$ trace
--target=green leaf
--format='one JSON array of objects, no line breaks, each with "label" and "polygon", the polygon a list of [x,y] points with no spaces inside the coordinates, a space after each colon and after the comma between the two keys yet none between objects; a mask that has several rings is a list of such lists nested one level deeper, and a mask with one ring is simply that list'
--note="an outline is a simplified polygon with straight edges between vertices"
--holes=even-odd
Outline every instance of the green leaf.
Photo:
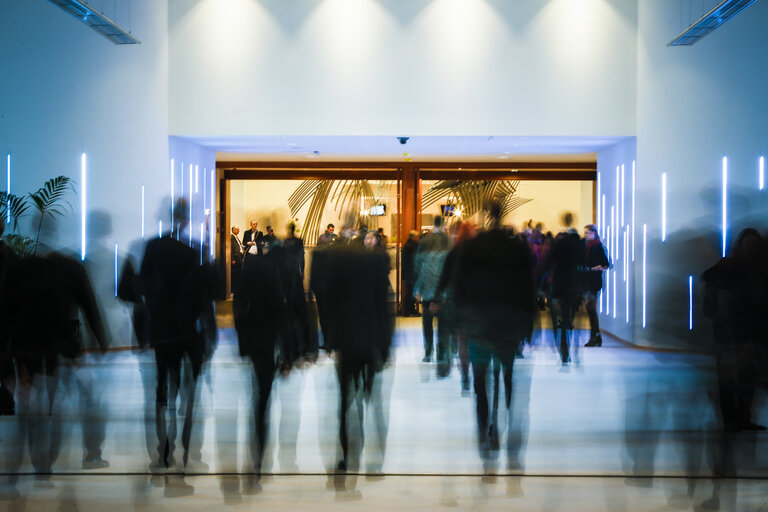
[{"label": "green leaf", "polygon": [[14,229],[18,229],[18,222],[19,218],[23,217],[29,207],[29,204],[25,197],[21,197],[2,191],[0,193],[0,218],[3,222],[7,217],[8,210],[10,209],[11,218],[13,222]]},{"label": "green leaf", "polygon": [[4,235],[1,239],[20,256],[24,257],[32,254],[34,247],[34,241],[28,237],[16,233]]}]

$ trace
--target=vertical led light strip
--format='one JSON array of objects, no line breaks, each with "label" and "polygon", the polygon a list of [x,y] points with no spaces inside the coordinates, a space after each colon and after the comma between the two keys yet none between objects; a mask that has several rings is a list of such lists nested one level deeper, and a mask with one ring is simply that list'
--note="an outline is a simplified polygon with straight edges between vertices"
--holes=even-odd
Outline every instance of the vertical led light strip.
[{"label": "vertical led light strip", "polygon": [[609,229],[611,230],[612,235],[614,238],[609,238],[611,241],[611,247],[612,251],[610,253],[613,259],[616,260],[618,256],[618,250],[616,246],[617,245],[614,239],[618,237],[616,237],[615,232],[617,231],[615,227],[616,225],[615,219],[616,215],[616,209],[614,205],[612,205],[611,210],[611,217]]},{"label": "vertical led light strip", "polygon": [[689,275],[688,283],[689,285],[689,330],[693,330],[693,276]]},{"label": "vertical led light strip", "polygon": [[763,190],[764,188],[764,156],[761,156],[759,160],[759,190]]},{"label": "vertical led light strip", "polygon": [[204,168],[203,177],[202,181],[203,181],[204,188],[203,207],[203,212],[205,215],[205,210],[207,206],[207,170],[208,169]]},{"label": "vertical led light strip", "polygon": [[143,240],[145,237],[145,186],[143,183],[141,186],[141,236]]},{"label": "vertical led light strip", "polygon": [[623,249],[624,253],[623,264],[623,280],[626,282],[628,278],[628,259],[626,255],[628,251],[628,233],[626,228],[624,228],[623,237]]},{"label": "vertical led light strip", "polygon": [[725,257],[726,253],[727,235],[727,158],[723,156],[722,163],[722,257]]},{"label": "vertical led light strip", "polygon": [[162,237],[162,221],[161,219],[158,223],[158,237]]},{"label": "vertical led light strip", "polygon": [[192,246],[192,233],[193,203],[193,189],[192,185],[193,177],[193,166],[194,165],[190,164],[189,169],[189,222],[189,245]]},{"label": "vertical led light strip", "polygon": [[[609,269],[606,273],[606,315],[610,317],[610,274],[611,274]],[[608,243],[607,251],[610,259],[611,252],[612,248],[611,243],[612,245],[610,233],[611,227],[609,224],[606,228],[606,239]]]},{"label": "vertical led light strip", "polygon": [[204,250],[204,222],[200,222],[200,262],[201,266],[203,264]]},{"label": "vertical led light strip", "polygon": [[617,291],[616,270],[612,270],[613,276],[613,316],[614,320],[616,318],[617,310],[617,302],[616,296],[617,298]]},{"label": "vertical led light strip", "polygon": [[632,247],[631,254],[632,261],[634,262],[635,258],[635,193],[636,189],[635,182],[635,169],[636,163],[633,159],[632,166],[632,224],[631,243]]},{"label": "vertical led light strip", "polygon": [[667,196],[667,187],[666,172],[662,174],[662,217],[661,224],[662,222],[661,231],[661,238],[662,242],[665,242],[666,236],[666,224],[667,210],[666,206],[667,202],[666,200]]},{"label": "vertical led light strip", "polygon": [[7,155],[7,187],[6,191],[7,195],[6,214],[6,223],[10,224],[11,212],[10,198],[11,190],[11,155],[9,152]]},{"label": "vertical led light strip", "polygon": [[621,226],[623,231],[625,223],[625,202],[626,204],[625,197],[625,166],[623,163],[621,166]]},{"label": "vertical led light strip", "polygon": [[646,259],[647,229],[647,224],[643,224],[643,249],[642,254],[643,258],[642,265],[642,327],[645,328],[646,326],[646,263],[647,265]]},{"label": "vertical led light strip", "polygon": [[[601,187],[601,174],[598,170],[597,175],[597,194],[596,198],[597,212],[597,223],[598,229],[602,229],[601,226],[601,217],[602,219],[600,207]],[[599,232],[602,233],[602,231]]]},{"label": "vertical led light strip", "polygon": [[[604,193],[602,196],[602,209],[603,225],[601,228],[604,237],[605,236],[606,241],[610,242],[610,238],[607,237],[606,229],[607,225],[606,212],[606,198]],[[610,255],[610,251],[608,254]]]},{"label": "vertical led light strip", "polygon": [[171,226],[173,226],[174,210],[174,185],[175,163],[173,158],[171,158],[170,174],[170,198]]},{"label": "vertical led light strip", "polygon": [[195,165],[195,174],[194,178],[195,188],[194,192],[199,194],[199,165]]},{"label": "vertical led light strip", "polygon": [[81,205],[81,260],[84,261],[86,254],[86,210],[87,188],[87,183],[86,179],[87,171],[87,158],[85,153],[82,153],[81,158],[81,180],[82,184]]},{"label": "vertical led light strip", "polygon": [[115,245],[114,256],[114,288],[115,298],[118,294],[118,244],[116,241]]},{"label": "vertical led light strip", "polygon": [[[625,323],[629,324],[629,298],[630,280],[626,278],[625,287]],[[625,247],[628,242],[629,238],[627,230],[625,233]],[[628,274],[628,263],[624,263],[626,264],[627,272]],[[625,262],[629,261],[625,256]]]},{"label": "vertical led light strip", "polygon": [[[620,168],[617,164],[616,171],[616,193],[614,207],[612,207],[612,223],[615,240],[615,249],[616,257],[618,260],[620,254],[619,245],[619,235],[620,231],[619,227],[620,207]],[[613,211],[615,208],[615,216],[614,218]]]},{"label": "vertical led light strip", "polygon": [[209,230],[210,234],[209,236],[210,242],[210,255],[213,259],[215,255],[215,237],[216,233],[215,228],[215,216],[216,218],[215,199],[216,194],[215,181],[216,174],[215,168],[211,170],[211,185],[210,189],[211,203],[209,226]]},{"label": "vertical led light strip", "polygon": [[179,198],[183,198],[184,196],[184,163],[182,160],[180,167],[180,189]]}]

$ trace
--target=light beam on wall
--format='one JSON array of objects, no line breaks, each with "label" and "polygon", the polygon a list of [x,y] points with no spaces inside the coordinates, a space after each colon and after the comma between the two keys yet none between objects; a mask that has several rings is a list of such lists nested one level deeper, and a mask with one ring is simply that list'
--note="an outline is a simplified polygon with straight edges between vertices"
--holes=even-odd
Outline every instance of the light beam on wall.
[{"label": "light beam on wall", "polygon": [[761,156],[759,160],[759,190],[763,190],[764,188],[764,156]]},{"label": "light beam on wall", "polygon": [[171,224],[173,227],[174,211],[174,185],[175,163],[173,158],[171,158],[170,175],[170,200]]},{"label": "light beam on wall", "polygon": [[143,240],[145,237],[145,186],[143,183],[141,186],[141,236]]},{"label": "light beam on wall", "polygon": [[757,0],[724,0],[683,31],[667,44],[667,46],[691,46],[723,24],[754,3]]},{"label": "light beam on wall", "polygon": [[199,193],[199,165],[195,165],[195,175],[194,179],[195,187],[194,193]]},{"label": "light beam on wall", "polygon": [[[623,230],[625,223],[625,166],[623,163],[621,166],[621,226]],[[626,251],[625,256],[626,258]]]},{"label": "light beam on wall", "polygon": [[162,220],[161,220],[159,221],[158,222],[158,237],[162,237]]},{"label": "light beam on wall", "polygon": [[118,244],[116,241],[114,249],[114,292],[116,298],[118,294]]},{"label": "light beam on wall", "polygon": [[[606,198],[604,193],[602,196],[602,206],[603,226],[601,227],[601,231],[605,237],[605,240],[610,243],[610,239],[607,235],[606,228],[607,221],[606,216]],[[610,257],[610,253],[609,251],[609,255]]]},{"label": "light beam on wall", "polygon": [[82,190],[81,197],[81,261],[84,261],[86,256],[86,210],[87,188],[87,183],[86,179],[87,171],[87,158],[85,153],[82,153],[81,158],[81,183],[82,181],[81,190]]},{"label": "light beam on wall", "polygon": [[201,266],[203,264],[204,250],[204,241],[205,237],[204,230],[204,222],[200,222],[200,262]]},{"label": "light beam on wall", "polygon": [[722,163],[722,257],[725,257],[726,253],[727,235],[727,158],[723,156]]},{"label": "light beam on wall", "polygon": [[[610,317],[610,300],[611,296],[610,291],[610,270],[606,272],[606,315]],[[607,248],[609,256],[611,255],[611,249],[610,245],[612,244],[610,236],[610,231],[611,227],[609,224],[606,228],[606,240],[608,240],[609,247]]]},{"label": "light beam on wall", "polygon": [[599,230],[602,235],[601,218],[600,202],[601,192],[601,174],[598,170],[597,175],[597,202],[596,200],[597,206],[597,224]]},{"label": "light beam on wall", "polygon": [[636,189],[635,184],[635,162],[633,159],[632,166],[632,227],[631,241],[632,247],[631,256],[633,263],[635,259],[635,193]]},{"label": "light beam on wall", "polygon": [[6,191],[7,195],[6,214],[6,223],[10,224],[11,214],[10,196],[11,192],[11,155],[9,152],[7,155],[7,187]]},{"label": "light beam on wall", "polygon": [[613,316],[614,320],[616,318],[617,310],[617,285],[616,270],[612,270],[613,276]]},{"label": "light beam on wall", "polygon": [[116,45],[131,44],[138,44],[141,42],[127,30],[95,8],[89,5],[88,1],[84,0],[48,0],[53,4],[59,7],[66,12],[74,16],[108,39]]},{"label": "light beam on wall", "polygon": [[[625,279],[625,323],[629,324],[629,297],[630,281],[627,276]],[[628,243],[629,239],[628,233],[625,229],[625,248]],[[628,275],[629,264],[625,263],[626,267],[625,266],[625,271]],[[625,256],[625,262],[628,262],[628,260]]]},{"label": "light beam on wall", "polygon": [[194,165],[190,164],[189,169],[189,245],[192,246],[192,233],[193,203],[193,189],[192,185],[193,177],[193,166]]},{"label": "light beam on wall", "polygon": [[666,236],[667,204],[667,186],[666,173],[662,173],[662,199],[661,226],[661,241],[665,243]]},{"label": "light beam on wall", "polygon": [[210,245],[210,255],[213,259],[215,255],[215,237],[216,233],[215,224],[216,211],[215,206],[215,190],[216,192],[215,184],[215,180],[216,174],[215,169],[211,169],[211,185],[210,189],[211,203],[210,215],[209,219]]},{"label": "light beam on wall", "polygon": [[689,330],[693,330],[693,276],[689,275],[688,283],[689,285]]}]

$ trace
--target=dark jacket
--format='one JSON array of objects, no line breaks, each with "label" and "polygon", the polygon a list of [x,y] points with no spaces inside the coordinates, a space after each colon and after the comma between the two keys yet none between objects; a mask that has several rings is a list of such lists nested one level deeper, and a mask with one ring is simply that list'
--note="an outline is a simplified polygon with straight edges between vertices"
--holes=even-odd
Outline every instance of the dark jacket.
[{"label": "dark jacket", "polygon": [[583,242],[576,232],[564,232],[557,235],[547,255],[546,266],[551,276],[552,298],[576,300],[583,291],[584,287],[582,271],[586,261],[586,255]]},{"label": "dark jacket", "polygon": [[236,235],[232,234],[230,235],[231,251],[231,263],[237,265],[242,264],[243,254],[240,242]]},{"label": "dark jacket", "polygon": [[407,282],[415,283],[415,257],[418,246],[418,241],[409,238],[402,247],[402,273],[403,279]]},{"label": "dark jacket", "polygon": [[609,267],[610,263],[606,253],[605,247],[599,240],[595,240],[595,243],[586,243],[586,265],[588,268],[585,275],[585,287],[588,292],[596,293],[602,289],[603,283],[602,277],[603,271],[595,271],[590,269],[596,266]]},{"label": "dark jacket", "polygon": [[248,243],[252,241],[256,242],[258,254],[262,254],[263,248],[263,233],[257,230],[255,234],[252,229],[249,229],[244,232],[243,240],[242,240],[244,248],[245,253],[247,254],[251,247]]}]

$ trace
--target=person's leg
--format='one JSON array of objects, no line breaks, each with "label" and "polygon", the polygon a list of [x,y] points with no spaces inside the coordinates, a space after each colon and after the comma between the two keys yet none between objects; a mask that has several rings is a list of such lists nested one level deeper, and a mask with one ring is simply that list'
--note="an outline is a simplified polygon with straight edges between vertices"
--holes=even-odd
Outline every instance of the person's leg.
[{"label": "person's leg", "polygon": [[474,388],[476,396],[476,413],[477,425],[478,447],[481,459],[485,462],[489,457],[488,420],[489,408],[486,381],[490,358],[487,349],[480,346],[470,340],[468,344],[474,382]]},{"label": "person's leg", "polygon": [[592,347],[601,345],[601,340],[597,341],[600,335],[599,326],[599,318],[597,313],[596,300],[596,293],[588,292],[586,299],[586,310],[588,315],[590,326],[590,338],[588,342],[585,346]]},{"label": "person's leg", "polygon": [[451,364],[453,359],[452,336],[452,320],[446,307],[441,307],[436,316],[438,324],[437,329],[437,347],[436,351],[437,369],[437,377],[447,377],[450,373]]},{"label": "person's leg", "polygon": [[269,417],[268,419],[269,401],[275,374],[275,367],[271,358],[263,357],[255,357],[252,361],[254,367],[253,394],[254,418],[254,426],[255,430],[251,445],[251,453],[253,465],[258,479],[260,477],[268,435]]},{"label": "person's leg", "polygon": [[434,341],[433,322],[434,315],[430,311],[430,301],[422,301],[422,327],[423,333],[424,355],[424,362],[428,362],[432,358]]},{"label": "person's leg", "polygon": [[[203,344],[202,340],[195,340],[191,350],[187,352],[188,370],[188,381],[185,386],[185,391],[181,399],[184,403],[184,415],[185,417],[182,434],[182,445],[184,450],[183,459],[184,466],[187,466],[190,455],[190,445],[192,432],[192,428],[194,423],[194,407],[199,390],[198,383],[203,361]],[[200,461],[201,453],[194,459]]]}]

